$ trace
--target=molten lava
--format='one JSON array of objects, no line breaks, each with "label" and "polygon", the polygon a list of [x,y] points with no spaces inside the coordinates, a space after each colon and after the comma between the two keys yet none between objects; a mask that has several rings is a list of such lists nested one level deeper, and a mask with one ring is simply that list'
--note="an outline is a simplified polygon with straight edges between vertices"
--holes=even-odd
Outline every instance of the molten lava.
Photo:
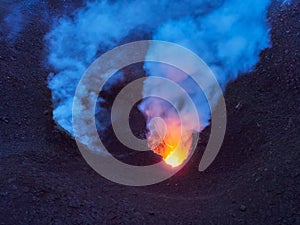
[{"label": "molten lava", "polygon": [[165,162],[167,164],[173,167],[177,167],[177,166],[181,165],[188,156],[188,154],[189,148],[185,149],[182,148],[181,144],[174,145],[168,144],[168,140],[163,140],[158,146],[152,149],[155,153],[161,156]]},{"label": "molten lava", "polygon": [[165,163],[172,167],[176,167],[182,164],[188,157],[192,142],[192,135],[190,132],[182,131],[180,125],[179,127],[177,121],[171,120],[172,121],[167,121],[166,125],[166,129],[163,129],[161,123],[157,123],[154,125],[154,129],[148,137],[148,144],[152,151],[161,156]]}]

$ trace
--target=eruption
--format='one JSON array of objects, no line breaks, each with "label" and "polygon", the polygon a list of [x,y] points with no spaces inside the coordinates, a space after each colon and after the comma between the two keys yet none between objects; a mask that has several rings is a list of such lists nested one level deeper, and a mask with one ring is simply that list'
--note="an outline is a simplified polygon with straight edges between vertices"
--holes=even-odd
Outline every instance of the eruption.
[{"label": "eruption", "polygon": [[179,132],[178,128],[175,124],[177,123],[173,121],[167,126],[172,130],[172,132],[168,132],[163,138],[159,137],[156,137],[156,135],[152,133],[152,134],[148,136],[149,146],[156,154],[161,155],[163,159],[166,163],[167,164],[173,167],[179,166],[180,165],[187,159],[192,142],[192,138],[191,134],[187,133],[183,134],[182,133],[183,137],[181,137],[181,132]]},{"label": "eruption", "polygon": [[[233,0],[173,1],[166,0],[160,1],[137,1],[133,0],[125,3],[121,1],[113,1],[89,2],[71,18],[65,17],[60,19],[46,37],[46,41],[50,48],[49,62],[56,71],[49,78],[49,87],[52,91],[52,95],[55,108],[53,115],[58,124],[72,135],[72,105],[74,93],[80,78],[91,62],[100,54],[129,40],[132,41],[146,38],[173,42],[189,49],[201,57],[208,65],[215,75],[220,86],[224,89],[229,81],[234,80],[240,74],[250,71],[258,61],[260,52],[269,46],[269,36],[266,15],[269,0]],[[214,86],[208,82],[206,86],[210,94],[207,98],[215,104],[209,107],[208,100],[198,86],[190,76],[195,70],[193,63],[188,61],[172,49],[158,49],[154,44],[149,49],[145,57],[144,69],[148,77],[156,76],[168,79],[180,86],[192,100],[197,109],[197,119],[191,113],[191,108],[183,95],[175,91],[163,82],[151,82],[145,81],[142,96],[171,96],[175,107],[169,105],[165,102],[151,97],[144,100],[139,107],[147,119],[147,126],[148,130],[147,139],[149,147],[163,158],[166,163],[174,167],[179,165],[188,157],[194,132],[201,132],[209,123],[213,109],[219,98],[219,94],[214,93]],[[147,62],[147,60],[152,54],[162,58],[169,57],[175,62],[189,65],[190,70],[188,74],[164,64]],[[81,141],[93,148],[93,142],[89,136],[83,136]],[[98,114],[109,115],[109,110],[105,108],[100,108]],[[106,123],[97,124],[100,130],[104,130],[109,124],[108,120]],[[88,132],[90,124],[86,123],[82,128]],[[100,102],[105,100],[99,98]],[[141,35],[132,35],[136,33]]]},{"label": "eruption", "polygon": [[175,167],[181,165],[188,156],[189,150],[191,147],[192,141],[191,134],[184,129],[180,121],[180,117],[179,119],[177,115],[169,116],[163,120],[159,117],[155,117],[150,121],[149,126],[149,132],[147,138],[148,144],[150,148],[157,154],[161,156],[164,161],[170,166]]},{"label": "eruption", "polygon": [[[266,29],[265,15],[268,1],[245,1],[230,0],[224,1],[222,5],[211,10],[208,14],[204,15],[186,16],[182,18],[167,21],[157,29],[154,35],[154,39],[163,40],[173,42],[192,50],[203,58],[213,71],[220,85],[224,88],[229,81],[236,78],[239,73],[251,70],[257,61],[260,50],[268,45],[268,33]],[[219,96],[215,93],[213,84],[207,84],[208,90],[205,92],[212,92],[208,99],[214,104],[209,106],[205,97],[201,89],[193,82],[189,75],[195,72],[193,65],[172,49],[159,49],[155,46],[150,46],[146,60],[149,55],[158,55],[162,58],[170,58],[177,64],[189,64],[190,69],[189,74],[185,74],[175,69],[165,65],[155,65],[152,63],[145,63],[144,67],[147,72],[148,76],[159,76],[167,78],[176,83],[187,91],[196,105],[200,122],[199,126],[195,126],[195,121],[190,114],[191,110],[184,102],[181,95],[174,94],[175,90],[169,88],[165,86],[164,82],[159,83],[145,82],[143,94],[146,96],[151,95],[174,95],[174,101],[182,105],[177,109],[184,115],[185,121],[185,125],[166,119],[168,130],[163,140],[153,132],[149,132],[147,138],[150,146],[153,151],[162,156],[166,163],[177,166],[181,164],[187,157],[189,152],[193,132],[200,132],[209,124],[210,114],[218,100]],[[152,115],[159,116],[163,114],[168,114],[169,108],[165,107],[161,112],[163,102],[158,102],[150,98],[143,102],[140,108],[150,122]],[[174,141],[181,139],[178,134],[178,130],[182,130],[183,137],[178,147],[174,147]],[[151,142],[159,142],[158,147],[153,147]]]}]

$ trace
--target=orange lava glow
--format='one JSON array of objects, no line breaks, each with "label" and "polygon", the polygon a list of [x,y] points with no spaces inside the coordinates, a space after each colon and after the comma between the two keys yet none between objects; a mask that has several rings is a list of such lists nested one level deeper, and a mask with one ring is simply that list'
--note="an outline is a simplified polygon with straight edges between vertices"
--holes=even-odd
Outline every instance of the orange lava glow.
[{"label": "orange lava glow", "polygon": [[[168,121],[166,134],[162,137],[161,135],[153,135],[148,138],[149,147],[153,150],[152,151],[161,156],[165,163],[173,168],[179,166],[187,159],[191,145],[192,141],[192,134],[187,132],[181,131],[181,126],[178,126],[178,123],[173,123],[173,121]],[[156,126],[157,130],[160,130],[158,126],[157,124]]]},{"label": "orange lava glow", "polygon": [[[173,145],[168,144],[168,140],[164,139],[162,143],[157,146],[156,148],[152,149],[156,154],[161,155],[166,164],[172,166],[170,167],[175,167],[179,166],[187,159],[189,152],[190,144],[187,146],[180,143],[177,143],[179,144],[173,146]],[[185,148],[182,147],[185,146]]]}]

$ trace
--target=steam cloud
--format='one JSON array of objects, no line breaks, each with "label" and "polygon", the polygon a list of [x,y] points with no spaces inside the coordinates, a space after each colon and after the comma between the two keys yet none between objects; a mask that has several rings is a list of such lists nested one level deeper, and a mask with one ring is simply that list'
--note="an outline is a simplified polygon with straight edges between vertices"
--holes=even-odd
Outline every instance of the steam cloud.
[{"label": "steam cloud", "polygon": [[[260,51],[269,45],[269,36],[266,21],[266,12],[269,2],[260,0],[250,1],[228,0],[223,2],[221,6],[211,10],[207,15],[196,15],[192,16],[188,15],[182,18],[168,21],[159,26],[153,36],[154,39],[168,41],[176,43],[189,49],[198,54],[210,67],[214,73],[220,85],[224,89],[227,83],[235,78],[240,74],[251,70],[258,60]],[[189,76],[162,65],[158,66],[147,62],[144,66],[149,76],[153,75],[165,77],[174,81],[186,89],[195,103],[199,113],[200,125],[200,131],[209,124],[210,114],[209,106],[205,97],[201,90],[192,82]],[[153,99],[147,99],[140,108],[148,114],[152,114],[148,118],[159,116],[160,117],[165,113],[166,109],[162,109],[158,106],[164,104]],[[172,94],[175,90],[168,90],[164,82],[154,84],[146,81],[144,89],[144,95],[149,95],[154,94],[164,96],[166,92]],[[182,63],[183,59],[175,53],[170,52],[167,56],[172,58],[179,63]],[[162,50],[154,48],[150,49],[148,55],[153,54],[160,55],[163,51],[163,55],[167,54]],[[197,130],[192,121],[187,121],[190,123],[186,129],[193,130]],[[190,110],[183,105],[182,110],[186,111],[187,118]],[[213,102],[217,103],[218,96],[211,95]],[[179,96],[177,102],[183,102]]]},{"label": "steam cloud", "polygon": [[[99,54],[124,42],[131,35],[133,39],[140,39],[132,34],[143,33],[153,39],[169,41],[179,44],[195,52],[207,63],[214,73],[221,87],[225,89],[227,83],[241,74],[253,69],[259,58],[259,52],[269,46],[269,28],[266,21],[266,16],[269,0],[228,0],[176,1],[164,0],[160,1],[135,0],[131,1],[104,1],[87,3],[85,7],[76,12],[73,18],[64,17],[59,20],[45,38],[50,50],[48,62],[57,71],[49,76],[49,87],[52,91],[54,107],[53,117],[61,127],[72,134],[72,103],[76,87],[82,75],[89,65]],[[195,103],[198,110],[201,123],[199,131],[209,124],[210,110],[203,94],[190,79],[186,78],[184,74],[177,73],[164,67],[146,63],[144,67],[148,76],[157,75],[171,79],[185,88]],[[161,84],[152,84],[146,81],[143,94],[160,94],[161,90],[172,93]],[[156,104],[151,98],[141,104],[140,108],[144,113],[148,108],[153,108],[152,114],[161,115],[161,111],[155,111],[159,107],[150,107]],[[148,54],[158,54],[154,46],[150,46]],[[107,114],[106,109],[99,109],[99,113]],[[103,129],[108,124],[102,124]],[[218,96],[214,96],[215,102]]]}]

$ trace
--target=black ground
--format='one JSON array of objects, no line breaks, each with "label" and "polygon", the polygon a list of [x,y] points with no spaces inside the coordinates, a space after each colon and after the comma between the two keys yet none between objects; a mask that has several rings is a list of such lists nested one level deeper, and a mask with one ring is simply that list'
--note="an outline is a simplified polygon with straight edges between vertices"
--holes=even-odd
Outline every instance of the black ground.
[{"label": "black ground", "polygon": [[[299,44],[300,32],[299,4],[286,5],[282,6],[278,3],[273,3],[269,11],[269,20],[272,26],[272,48],[263,51],[261,58],[254,72],[245,75],[230,84],[226,91],[226,100],[228,111],[228,123],[226,136],[221,151],[209,169],[202,173],[197,172],[197,167],[209,129],[203,133],[195,156],[186,168],[176,176],[162,183],[146,187],[129,187],[116,184],[104,179],[91,169],[82,158],[73,140],[59,130],[52,121],[51,94],[47,87],[46,80],[50,70],[44,68],[45,51],[43,37],[49,28],[46,21],[40,20],[38,14],[32,14],[27,28],[15,42],[1,41],[0,56],[0,158],[0,224],[300,224],[300,157],[299,153],[300,147],[300,116]],[[63,10],[57,2],[49,9],[53,14]],[[0,7],[3,13],[4,7]]]}]

